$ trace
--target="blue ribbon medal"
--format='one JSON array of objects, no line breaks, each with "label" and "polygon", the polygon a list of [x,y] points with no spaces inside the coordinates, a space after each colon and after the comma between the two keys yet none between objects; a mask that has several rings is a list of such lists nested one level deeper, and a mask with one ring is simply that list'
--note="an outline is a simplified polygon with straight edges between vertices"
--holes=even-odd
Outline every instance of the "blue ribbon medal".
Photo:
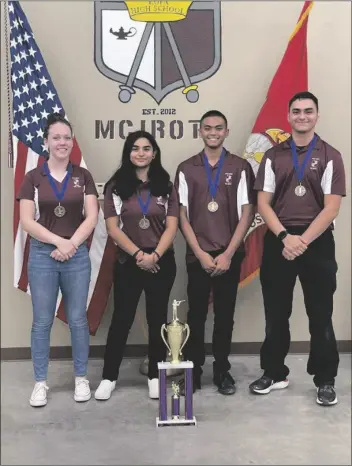
[{"label": "blue ribbon medal", "polygon": [[203,153],[203,158],[208,180],[209,191],[211,195],[212,199],[208,204],[208,210],[211,212],[215,212],[218,210],[219,206],[215,199],[219,183],[220,176],[222,167],[224,162],[225,156],[226,151],[223,149],[220,157],[214,180],[212,178],[212,172],[207,156]]},{"label": "blue ribbon medal", "polygon": [[72,166],[73,165],[69,164],[67,169],[67,173],[62,183],[61,191],[59,191],[56,184],[54,179],[50,173],[50,171],[47,162],[44,162],[44,168],[45,174],[48,176],[49,182],[53,190],[58,201],[58,205],[55,207],[54,212],[55,216],[61,218],[67,213],[65,207],[61,206],[60,202],[64,197],[67,188],[68,182],[72,172]]},{"label": "blue ribbon medal", "polygon": [[139,227],[144,230],[148,229],[150,226],[150,222],[146,217],[150,203],[151,198],[151,194],[149,190],[148,192],[147,199],[144,203],[141,196],[138,192],[138,200],[143,216],[143,217],[139,222]]},{"label": "blue ribbon medal", "polygon": [[317,137],[315,134],[314,137],[310,143],[308,147],[307,152],[303,161],[303,162],[300,168],[298,162],[297,150],[296,145],[293,139],[292,139],[290,144],[293,162],[297,178],[298,178],[299,184],[295,189],[296,196],[301,197],[306,194],[306,188],[301,184],[303,179],[304,175],[305,168],[311,156],[316,143]]}]

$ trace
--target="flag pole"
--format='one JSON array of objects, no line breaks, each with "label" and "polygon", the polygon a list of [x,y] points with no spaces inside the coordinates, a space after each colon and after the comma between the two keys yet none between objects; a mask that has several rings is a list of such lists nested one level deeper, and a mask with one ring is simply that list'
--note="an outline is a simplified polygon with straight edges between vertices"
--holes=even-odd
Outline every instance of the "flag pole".
[{"label": "flag pole", "polygon": [[7,89],[8,111],[8,168],[14,168],[13,142],[12,139],[12,123],[11,100],[11,71],[9,53],[9,17],[8,0],[5,0],[4,5],[4,29],[5,39],[6,67]]}]

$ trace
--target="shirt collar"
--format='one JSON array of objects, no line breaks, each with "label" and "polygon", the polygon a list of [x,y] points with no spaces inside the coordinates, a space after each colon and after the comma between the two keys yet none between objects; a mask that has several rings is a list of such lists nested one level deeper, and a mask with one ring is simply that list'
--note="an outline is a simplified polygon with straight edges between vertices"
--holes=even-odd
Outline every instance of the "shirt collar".
[{"label": "shirt collar", "polygon": [[[203,157],[204,150],[203,150],[196,155],[193,163],[197,166],[204,166],[204,162]],[[228,160],[229,158],[230,152],[225,148],[224,147],[225,151],[225,160]],[[215,167],[217,165],[216,163]]]},{"label": "shirt collar", "polygon": [[[74,166],[70,160],[67,166],[67,171],[70,173],[71,177],[74,170]],[[45,163],[48,161],[44,162],[42,166],[41,167],[41,173],[43,176],[47,176],[47,173],[45,169]]]},{"label": "shirt collar", "polygon": [[[319,135],[316,133],[314,133],[317,138],[316,144],[315,145],[314,150],[321,150],[323,144],[321,139]],[[283,149],[286,149],[291,150],[291,144],[290,146],[292,139],[292,135],[287,139],[285,140],[282,146]]]}]

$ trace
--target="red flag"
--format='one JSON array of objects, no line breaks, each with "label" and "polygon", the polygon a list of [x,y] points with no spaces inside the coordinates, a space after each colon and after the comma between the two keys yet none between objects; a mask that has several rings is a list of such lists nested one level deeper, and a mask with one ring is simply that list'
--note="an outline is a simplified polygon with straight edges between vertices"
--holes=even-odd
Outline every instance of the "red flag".
[{"label": "red flag", "polygon": [[[243,157],[250,162],[256,175],[261,160],[264,154],[268,149],[285,140],[289,137],[290,126],[287,120],[288,102],[293,95],[299,92],[308,90],[307,53],[307,26],[309,14],[314,2],[306,1],[294,30],[290,37],[286,51],[269,88],[265,102],[260,111],[246,146]],[[264,235],[267,228],[259,214],[257,214],[245,242],[246,256],[242,264],[240,283],[241,288],[251,281],[258,275],[261,263]]]},{"label": "red flag", "polygon": [[[26,17],[18,1],[8,2],[8,7],[10,31],[11,83],[13,116],[12,129],[14,156],[14,287],[30,294],[28,283],[27,267],[29,248],[29,237],[23,230],[19,221],[19,207],[16,196],[26,173],[32,169],[42,164],[44,160],[43,130],[49,113],[56,112],[65,115],[63,107],[45,64],[42,54],[34,38],[33,33]],[[95,335],[104,312],[112,285],[113,265],[115,254],[115,248],[106,231],[102,210],[100,208],[98,224],[88,241],[92,270],[88,298],[87,311],[90,333]],[[75,138],[71,158],[73,163],[85,167],[86,165]],[[57,317],[66,322],[62,299],[60,292],[57,303]]]}]

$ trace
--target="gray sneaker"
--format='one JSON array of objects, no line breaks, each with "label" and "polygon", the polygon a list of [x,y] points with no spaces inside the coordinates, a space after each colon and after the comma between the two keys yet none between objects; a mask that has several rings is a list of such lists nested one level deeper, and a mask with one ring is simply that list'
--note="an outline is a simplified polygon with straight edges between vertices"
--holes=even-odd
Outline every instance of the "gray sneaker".
[{"label": "gray sneaker", "polygon": [[334,405],[338,402],[334,386],[332,384],[327,383],[320,385],[317,389],[317,397],[316,402],[320,405],[327,406]]}]

